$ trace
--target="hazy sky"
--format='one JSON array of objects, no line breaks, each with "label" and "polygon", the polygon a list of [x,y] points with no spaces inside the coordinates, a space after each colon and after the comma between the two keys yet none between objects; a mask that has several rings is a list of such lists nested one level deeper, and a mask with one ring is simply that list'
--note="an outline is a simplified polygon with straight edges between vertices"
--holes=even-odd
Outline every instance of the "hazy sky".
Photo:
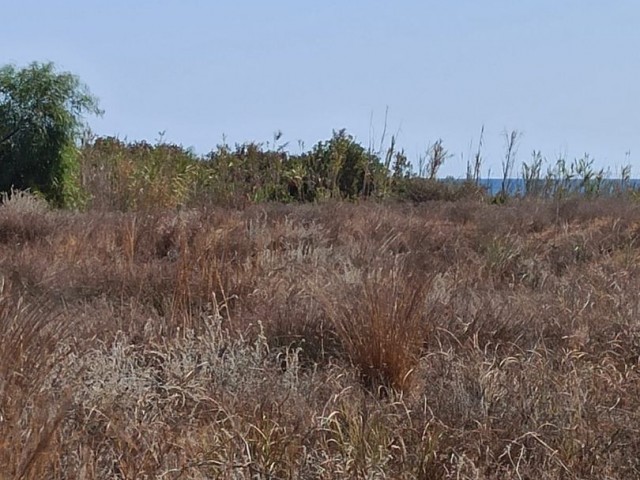
[{"label": "hazy sky", "polygon": [[430,142],[441,138],[453,156],[440,173],[463,177],[471,142],[477,142],[481,126],[485,125],[485,175],[499,176],[505,129],[522,131],[518,160],[528,160],[533,149],[539,149],[551,160],[564,153],[570,160],[589,151],[599,165],[620,169],[629,150],[634,176],[640,175],[640,3],[636,0],[506,0],[378,1],[374,0],[166,1],[23,0],[3,3],[0,36],[0,63],[24,65],[32,61],[50,61],[80,77],[100,99],[106,115],[89,121],[95,133],[154,141],[163,130],[167,139],[206,154],[226,136],[227,142],[268,141],[278,129],[295,152],[301,139],[307,147],[330,136],[333,129],[345,128],[364,144],[380,139],[388,106],[388,132],[399,134],[398,142],[414,161]]}]

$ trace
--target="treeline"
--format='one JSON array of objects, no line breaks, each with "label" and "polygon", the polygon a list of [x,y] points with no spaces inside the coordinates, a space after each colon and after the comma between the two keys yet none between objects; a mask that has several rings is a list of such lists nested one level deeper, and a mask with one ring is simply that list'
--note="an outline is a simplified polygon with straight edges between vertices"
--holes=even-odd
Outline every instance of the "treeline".
[{"label": "treeline", "polygon": [[190,150],[174,144],[138,142],[128,143],[112,137],[99,137],[85,143],[79,151],[81,173],[79,190],[84,196],[79,203],[94,208],[124,210],[174,206],[205,202],[236,206],[264,202],[315,202],[330,199],[352,200],[367,198],[417,201],[436,200],[455,200],[467,197],[482,198],[485,194],[484,189],[471,179],[464,182],[436,180],[438,149],[432,149],[437,157],[427,156],[427,162],[432,164],[432,175],[425,177],[412,170],[411,165],[404,153],[395,149],[393,140],[383,155],[365,148],[344,130],[334,132],[329,140],[319,142],[309,150],[298,154],[291,153],[277,143],[279,136],[275,137],[273,144],[248,143],[233,146],[222,144],[205,156],[198,156]]},{"label": "treeline", "polygon": [[635,193],[630,177],[630,167],[622,168],[620,182],[607,184],[607,171],[595,169],[589,156],[571,162],[561,159],[549,167],[539,152],[534,152],[531,162],[522,162],[523,191],[512,192],[508,185],[515,167],[519,132],[505,133],[506,150],[502,164],[502,183],[499,193],[491,195],[481,185],[483,129],[475,156],[469,160],[465,180],[438,179],[438,171],[450,156],[440,139],[430,146],[414,167],[393,137],[376,151],[363,146],[344,130],[335,131],[329,140],[319,142],[308,151],[292,154],[281,141],[281,133],[275,134],[273,143],[248,143],[232,146],[223,143],[204,157],[180,146],[166,143],[128,142],[109,137],[87,139],[85,116],[102,114],[98,101],[74,74],[57,71],[52,63],[35,63],[21,69],[11,65],[0,67],[0,192],[27,190],[40,195],[54,206],[76,209],[93,208],[126,210],[184,205],[206,202],[235,206],[264,202],[315,202],[331,199],[391,199],[416,202],[438,200],[481,199],[503,204],[512,194],[548,198],[576,195],[596,196]]},{"label": "treeline", "polygon": [[180,146],[164,143],[124,142],[114,138],[85,139],[88,128],[84,117],[102,114],[98,101],[78,77],[68,72],[58,72],[53,64],[35,62],[24,68],[7,65],[0,67],[0,192],[27,190],[40,195],[54,206],[78,209],[89,208],[112,208],[124,210],[186,204],[205,200],[225,204],[241,204],[270,201],[283,202],[314,202],[326,199],[387,198],[395,195],[412,199],[454,198],[482,192],[475,184],[470,190],[466,184],[445,186],[435,180],[437,170],[447,156],[440,141],[433,145],[429,180],[416,179],[404,152],[396,151],[394,138],[386,152],[377,153],[363,147],[343,130],[335,132],[329,140],[317,143],[310,151],[293,155],[278,143],[281,134],[274,136],[274,145],[251,143],[235,146],[221,145],[203,158]]}]

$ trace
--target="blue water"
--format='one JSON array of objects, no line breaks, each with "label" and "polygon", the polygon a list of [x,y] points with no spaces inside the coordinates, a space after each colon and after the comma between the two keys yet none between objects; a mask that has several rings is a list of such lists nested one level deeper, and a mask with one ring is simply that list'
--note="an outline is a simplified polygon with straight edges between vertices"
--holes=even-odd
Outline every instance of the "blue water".
[{"label": "blue water", "polygon": [[[620,179],[604,179],[601,184],[600,193],[608,194],[623,190],[631,189],[640,190],[640,179],[630,179],[624,182]],[[582,191],[581,184],[581,180],[575,179],[565,183],[559,181],[555,183],[545,184],[545,180],[541,179],[538,186],[541,190],[545,188],[552,189],[556,189],[560,186],[573,191]],[[522,195],[526,194],[525,181],[521,178],[513,178],[507,180],[506,189],[507,194],[511,196]],[[503,179],[493,178],[479,180],[480,185],[486,188],[489,195],[496,195],[501,192]]]}]

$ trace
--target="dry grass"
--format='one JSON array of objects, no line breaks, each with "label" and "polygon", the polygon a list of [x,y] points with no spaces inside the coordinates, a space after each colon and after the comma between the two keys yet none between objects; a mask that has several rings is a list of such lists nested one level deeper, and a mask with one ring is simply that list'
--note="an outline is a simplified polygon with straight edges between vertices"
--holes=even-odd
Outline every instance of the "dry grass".
[{"label": "dry grass", "polygon": [[262,205],[242,210],[202,207],[198,210],[70,213],[51,211],[24,193],[0,207],[0,479],[28,478],[81,479],[103,478],[228,479],[256,478],[607,479],[640,477],[640,248],[640,207],[621,200],[531,201],[500,206],[471,203],[434,203],[420,206],[334,203],[294,206]]}]

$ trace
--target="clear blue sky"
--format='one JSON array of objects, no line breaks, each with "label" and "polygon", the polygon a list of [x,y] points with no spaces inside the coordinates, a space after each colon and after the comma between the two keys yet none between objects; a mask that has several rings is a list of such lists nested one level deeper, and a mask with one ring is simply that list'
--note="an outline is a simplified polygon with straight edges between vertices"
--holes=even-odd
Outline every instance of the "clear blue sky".
[{"label": "clear blue sky", "polygon": [[267,141],[280,129],[294,152],[302,139],[307,147],[330,136],[333,129],[345,128],[364,144],[381,136],[385,110],[389,107],[388,128],[414,161],[430,142],[440,138],[453,156],[440,174],[463,176],[471,141],[477,142],[481,126],[485,124],[485,175],[499,176],[505,128],[523,131],[518,160],[528,160],[532,149],[539,149],[551,160],[564,153],[571,159],[588,151],[602,167],[620,168],[629,150],[634,176],[640,175],[640,2],[636,0],[504,0],[378,1],[374,0],[168,1],[45,1],[23,0],[3,3],[0,33],[0,63],[26,64],[32,61],[50,61],[80,77],[100,99],[106,115],[89,122],[96,133],[152,141],[164,130],[166,139],[205,153],[226,137],[228,142]]}]

